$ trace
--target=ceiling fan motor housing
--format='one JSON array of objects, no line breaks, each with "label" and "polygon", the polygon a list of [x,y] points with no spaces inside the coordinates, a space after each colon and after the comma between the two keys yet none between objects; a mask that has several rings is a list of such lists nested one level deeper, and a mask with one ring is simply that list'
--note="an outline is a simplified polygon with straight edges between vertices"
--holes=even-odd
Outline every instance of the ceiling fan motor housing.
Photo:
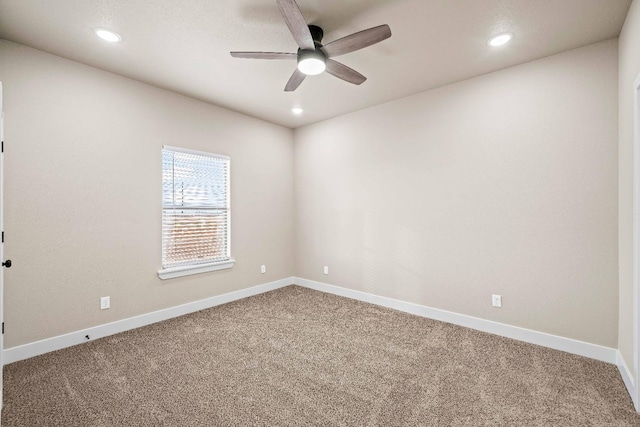
[{"label": "ceiling fan motor housing", "polygon": [[324,71],[327,58],[326,54],[321,50],[322,46],[321,41],[323,37],[323,29],[314,25],[308,25],[308,27],[315,45],[315,49],[298,49],[297,56],[298,69],[306,75],[314,75],[319,74]]},{"label": "ceiling fan motor housing", "polygon": [[323,51],[319,49],[313,50],[306,50],[298,49],[298,63],[306,59],[311,58],[322,60],[324,63],[326,60],[326,56]]}]

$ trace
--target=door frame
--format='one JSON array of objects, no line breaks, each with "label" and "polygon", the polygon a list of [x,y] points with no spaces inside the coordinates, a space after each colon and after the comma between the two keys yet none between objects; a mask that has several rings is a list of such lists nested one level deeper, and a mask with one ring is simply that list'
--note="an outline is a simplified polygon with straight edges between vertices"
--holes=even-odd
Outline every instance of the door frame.
[{"label": "door frame", "polygon": [[[2,82],[0,80],[0,140],[2,144],[2,150],[0,150],[0,230],[4,230],[3,221],[3,193],[4,159],[3,147],[4,137],[4,118]],[[0,411],[2,410],[3,402],[3,380],[2,382],[4,363],[3,357],[4,347],[3,339],[4,331],[4,316],[3,301],[4,289],[3,280],[4,267],[0,267],[0,321],[2,324],[2,331],[0,331]],[[0,243],[0,261],[4,264],[4,234]]]},{"label": "door frame", "polygon": [[638,74],[634,81],[633,87],[634,93],[633,101],[634,105],[633,114],[633,131],[634,135],[633,152],[633,225],[633,297],[633,363],[634,373],[631,395],[636,411],[640,412],[640,377],[639,373],[640,361],[640,316],[639,312],[640,304],[640,74]]}]

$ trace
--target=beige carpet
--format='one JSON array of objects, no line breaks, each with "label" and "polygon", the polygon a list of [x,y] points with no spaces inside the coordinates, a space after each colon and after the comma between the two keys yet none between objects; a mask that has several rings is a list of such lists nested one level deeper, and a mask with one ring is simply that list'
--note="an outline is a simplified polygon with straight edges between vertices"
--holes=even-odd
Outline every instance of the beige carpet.
[{"label": "beige carpet", "polygon": [[592,360],[293,286],[6,366],[2,426],[434,426],[621,426],[640,425],[615,366]]}]

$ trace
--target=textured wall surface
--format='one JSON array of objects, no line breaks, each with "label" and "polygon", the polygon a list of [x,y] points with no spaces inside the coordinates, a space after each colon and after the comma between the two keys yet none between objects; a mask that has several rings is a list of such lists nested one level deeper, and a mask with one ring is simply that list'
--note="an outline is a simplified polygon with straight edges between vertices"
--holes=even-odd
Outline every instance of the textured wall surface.
[{"label": "textured wall surface", "polygon": [[[6,154],[5,210],[6,254],[16,265],[5,273],[6,348],[294,275],[616,348],[618,333],[617,42],[612,40],[486,75],[292,131],[29,48],[0,40],[0,79],[4,83]],[[234,269],[162,281],[156,275],[160,265],[160,148],[163,143],[232,156],[232,254],[237,260]],[[99,311],[99,296],[111,295],[112,309]],[[491,308],[491,293],[503,295],[502,309]],[[267,275],[259,274],[259,264],[267,264]],[[322,265],[330,265],[330,276],[322,275]]]},{"label": "textured wall surface", "polygon": [[633,200],[634,114],[634,92],[633,82],[640,73],[640,2],[634,1],[630,9],[619,39],[619,255],[620,259],[619,282],[619,337],[618,346],[627,366],[635,377],[633,358]]},{"label": "textured wall surface", "polygon": [[[5,272],[5,348],[157,310],[291,276],[293,252],[293,132],[287,129],[13,43],[0,40],[0,77],[4,89],[6,150],[5,163],[5,206],[6,256],[14,261],[14,266]],[[156,274],[161,262],[161,147],[165,144],[231,156],[232,255],[237,261],[233,269],[161,281]],[[99,297],[111,296],[111,309],[99,310]],[[260,264],[267,264],[267,274],[260,274]]]},{"label": "textured wall surface", "polygon": [[[444,87],[295,130],[296,276],[616,348],[618,319],[617,194],[617,40],[610,40]],[[502,309],[491,308],[491,293],[503,296]],[[331,267],[328,277],[322,273],[323,264]]]}]

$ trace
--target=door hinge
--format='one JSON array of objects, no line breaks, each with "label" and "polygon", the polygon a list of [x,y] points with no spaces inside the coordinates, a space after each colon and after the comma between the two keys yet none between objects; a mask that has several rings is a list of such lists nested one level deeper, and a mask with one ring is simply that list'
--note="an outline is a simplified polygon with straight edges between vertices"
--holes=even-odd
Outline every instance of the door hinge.
[{"label": "door hinge", "polygon": [[4,334],[4,328],[5,330],[4,326],[4,322],[2,322],[2,334]]},{"label": "door hinge", "polygon": [[3,244],[4,242],[4,231],[2,231],[1,234],[1,240]]},{"label": "door hinge", "polygon": [[1,141],[0,144],[0,152],[2,152],[3,154],[4,150],[4,141]]}]

